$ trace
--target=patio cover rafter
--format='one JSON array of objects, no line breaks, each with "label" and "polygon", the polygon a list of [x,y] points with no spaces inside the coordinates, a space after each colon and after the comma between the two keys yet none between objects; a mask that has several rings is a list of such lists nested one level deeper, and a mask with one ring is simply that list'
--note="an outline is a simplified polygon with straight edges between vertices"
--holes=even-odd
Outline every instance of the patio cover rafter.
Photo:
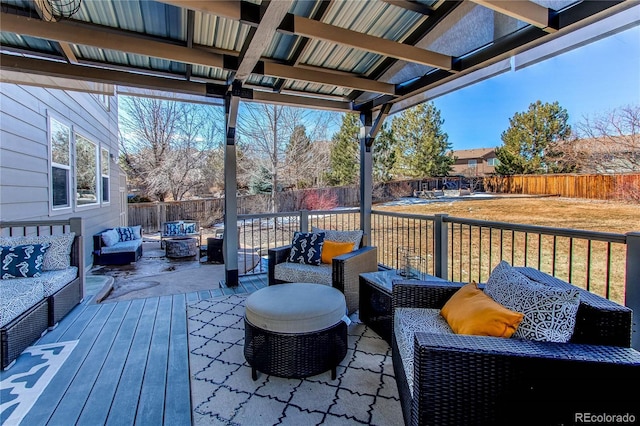
[{"label": "patio cover rafter", "polygon": [[551,25],[551,11],[547,8],[533,2],[521,0],[517,1],[476,0],[470,0],[475,3],[508,16],[528,23],[549,33],[556,32],[557,28]]}]

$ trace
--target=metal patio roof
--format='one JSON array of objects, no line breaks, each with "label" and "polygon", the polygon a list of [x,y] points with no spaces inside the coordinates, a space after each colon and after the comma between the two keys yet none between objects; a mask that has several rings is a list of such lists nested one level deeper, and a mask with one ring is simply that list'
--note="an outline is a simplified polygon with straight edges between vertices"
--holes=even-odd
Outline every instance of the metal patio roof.
[{"label": "metal patio roof", "polygon": [[242,99],[339,110],[376,110],[384,106],[394,112],[425,100],[425,93],[550,41],[637,6],[635,1],[583,1],[561,0],[511,1],[480,0],[464,1],[418,0],[278,0],[270,1],[166,0],[82,0],[78,12],[68,19],[54,20],[41,6],[46,0],[0,0],[1,57],[0,66],[3,71],[16,71],[204,97],[222,98],[231,90]]}]

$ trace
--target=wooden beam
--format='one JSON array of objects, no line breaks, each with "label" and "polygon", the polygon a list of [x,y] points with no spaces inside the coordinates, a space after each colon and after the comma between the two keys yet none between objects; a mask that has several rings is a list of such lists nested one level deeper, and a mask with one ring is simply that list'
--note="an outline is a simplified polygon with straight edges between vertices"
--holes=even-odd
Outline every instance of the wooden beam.
[{"label": "wooden beam", "polygon": [[75,55],[70,44],[65,42],[60,42],[59,45],[62,51],[68,62],[74,64],[78,64],[78,60]]},{"label": "wooden beam", "polygon": [[382,0],[383,2],[408,10],[427,16],[431,15],[434,11],[433,8],[421,3],[411,0]]},{"label": "wooden beam", "polygon": [[5,54],[0,54],[0,69],[42,75],[103,83],[136,87],[144,89],[167,91],[202,96],[206,95],[206,84],[198,83],[149,75],[136,74],[124,71],[111,70],[77,65]]},{"label": "wooden beam", "polygon": [[9,32],[62,42],[84,45],[154,57],[168,60],[219,68],[223,68],[223,59],[222,55],[148,39],[113,31],[108,31],[98,27],[90,28],[65,21],[54,23],[40,21],[7,13],[1,13],[2,30]]},{"label": "wooden beam", "polygon": [[269,62],[265,62],[263,67],[265,75],[290,79],[330,85],[370,92],[395,95],[395,85],[391,84],[348,75],[342,75],[305,68],[298,68]]},{"label": "wooden beam", "polygon": [[283,19],[287,14],[294,0],[276,0],[269,2],[263,2],[264,8],[262,18],[251,39],[246,41],[248,44],[243,47],[242,53],[239,59],[239,65],[234,79],[244,82],[250,75],[264,52],[271,43],[275,34]]},{"label": "wooden beam", "polygon": [[539,5],[530,1],[525,1],[521,0],[517,1],[491,0],[471,0],[473,2],[490,9],[540,28],[549,33],[554,33],[558,29],[550,27],[550,14],[549,9]]},{"label": "wooden beam", "polygon": [[285,94],[279,94],[270,92],[254,91],[252,101],[282,105],[286,105],[306,108],[336,111],[349,112],[353,111],[351,102],[343,101],[335,101],[315,98],[308,96],[297,96]]},{"label": "wooden beam", "polygon": [[293,24],[291,29],[293,34],[327,41],[403,60],[442,69],[451,70],[452,66],[452,57],[401,43],[331,25],[295,15],[292,18]]}]

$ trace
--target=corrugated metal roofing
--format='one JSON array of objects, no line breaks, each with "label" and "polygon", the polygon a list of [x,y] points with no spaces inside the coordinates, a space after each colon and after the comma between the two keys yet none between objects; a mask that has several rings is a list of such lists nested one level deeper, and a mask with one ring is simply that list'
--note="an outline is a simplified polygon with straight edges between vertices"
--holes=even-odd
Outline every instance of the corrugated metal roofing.
[{"label": "corrugated metal roofing", "polygon": [[[403,8],[402,2],[338,0],[323,2],[319,0],[294,0],[289,9],[289,16],[271,38],[260,59],[287,67],[283,78],[260,74],[263,62],[259,61],[245,83],[263,90],[340,97],[344,100],[359,103],[379,98],[386,93],[395,93],[387,87],[367,84],[367,79],[395,85],[396,98],[385,95],[384,102],[392,102],[402,94],[421,89],[451,76],[447,68],[443,71],[407,56],[396,57],[393,51],[382,53],[358,45],[358,35],[332,41],[331,27],[321,28],[328,36],[310,37],[290,33],[295,16],[317,20],[323,24],[451,56],[452,65],[471,67],[488,63],[496,56],[517,48],[546,35],[543,31],[525,22],[468,1],[456,2],[433,0],[420,0]],[[233,11],[233,4],[218,16],[200,7],[219,8],[217,2],[188,2],[196,9],[191,12],[175,0],[82,0],[79,11],[70,19],[89,31],[107,26],[118,34],[134,38],[130,43],[140,47],[147,40],[167,44],[168,53],[161,58],[128,52],[126,43],[118,50],[100,47],[100,41],[91,47],[74,41],[72,28],[63,37],[78,61],[102,64],[106,68],[125,70],[130,66],[136,74],[147,70],[155,75],[160,73],[220,86],[212,91],[218,95],[224,91],[224,86],[234,79],[238,61],[252,34],[251,28],[259,23],[261,0],[237,2],[238,10]],[[3,52],[21,52],[66,60],[61,47],[57,42],[36,37],[25,23],[19,34],[5,30],[0,36]],[[550,15],[563,14],[563,23],[568,26],[602,10],[632,7],[605,2],[591,3],[569,0],[534,0],[536,4],[549,9]],[[39,17],[34,2],[29,0],[0,0],[5,20],[9,15]],[[191,52],[187,46],[188,34],[193,34],[193,49],[206,49],[211,56],[211,66],[205,66],[207,58],[200,56],[189,65],[188,58]],[[340,86],[340,78],[335,78],[336,73],[351,78],[349,87],[363,87],[356,90]],[[317,75],[305,74],[303,66],[311,66]],[[304,19],[300,24],[304,33],[306,23]],[[573,10],[582,8],[582,12],[573,14]],[[173,50],[168,47],[178,47],[183,50]]]}]

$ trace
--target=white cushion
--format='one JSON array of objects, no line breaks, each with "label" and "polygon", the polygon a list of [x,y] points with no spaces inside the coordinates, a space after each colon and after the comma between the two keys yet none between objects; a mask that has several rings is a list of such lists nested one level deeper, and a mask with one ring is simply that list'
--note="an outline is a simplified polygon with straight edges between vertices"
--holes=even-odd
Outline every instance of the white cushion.
[{"label": "white cushion", "polygon": [[274,272],[274,278],[286,282],[304,282],[321,284],[332,285],[332,265],[328,264],[313,265],[298,263],[284,262],[275,265]]},{"label": "white cushion", "polygon": [[344,295],[335,288],[311,283],[293,283],[273,285],[259,290],[253,293],[246,299],[245,312],[247,320],[256,327],[273,332],[288,333],[306,333],[322,330],[336,325],[346,315],[346,303]]},{"label": "white cushion", "polygon": [[411,394],[413,395],[414,365],[414,334],[417,332],[440,333],[446,333],[453,334],[452,330],[445,319],[442,316],[439,309],[411,308],[397,308],[394,313],[394,332],[399,352]]},{"label": "white cushion", "polygon": [[513,336],[531,340],[557,342],[568,342],[572,336],[575,327],[577,311],[580,303],[580,294],[579,289],[569,287],[563,288],[536,282],[531,280],[519,272],[505,261],[501,261],[490,274],[484,292],[497,302],[511,310],[523,313],[524,317]]},{"label": "white cushion", "polygon": [[114,245],[119,242],[119,238],[120,238],[118,231],[115,229],[110,229],[112,230],[107,230],[102,233],[102,240],[105,246],[109,247]]},{"label": "white cushion", "polygon": [[341,242],[353,242],[354,244],[353,250],[357,250],[359,248],[361,240],[363,236],[363,231],[361,230],[344,231],[330,230],[324,230],[316,227],[312,227],[312,232],[324,232],[325,234],[324,240],[327,240]]},{"label": "white cushion", "polygon": [[45,254],[42,269],[43,271],[64,269],[70,266],[70,259],[71,249],[75,236],[75,232],[65,234],[40,236],[0,237],[0,246],[10,246],[14,247],[19,245],[38,244],[44,244],[49,243],[50,245]]},{"label": "white cushion", "polygon": [[[25,288],[35,285],[43,288],[45,298],[54,294],[59,290],[78,277],[78,268],[74,266],[69,267],[61,270],[47,271],[43,272],[39,277],[21,278],[11,279],[19,287],[21,284]],[[0,287],[0,292],[4,290],[4,287]]]}]

